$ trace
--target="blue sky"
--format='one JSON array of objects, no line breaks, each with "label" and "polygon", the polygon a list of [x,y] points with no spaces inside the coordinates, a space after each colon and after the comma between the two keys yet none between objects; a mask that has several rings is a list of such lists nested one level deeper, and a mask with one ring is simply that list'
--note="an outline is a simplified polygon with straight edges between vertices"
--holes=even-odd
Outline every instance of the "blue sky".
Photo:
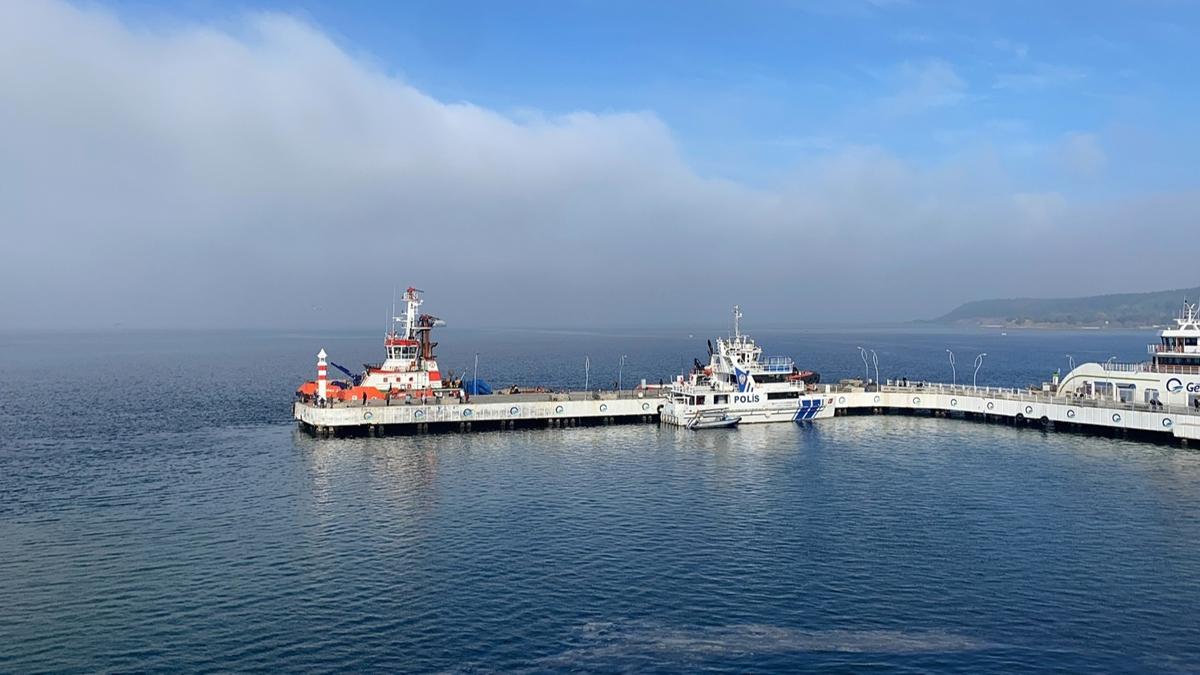
[{"label": "blue sky", "polygon": [[1197,56],[1200,2],[931,2],[924,0],[819,2],[262,2],[9,0],[0,4],[0,210],[12,259],[0,269],[0,284],[31,290],[0,297],[0,312],[22,326],[55,327],[67,317],[132,326],[373,326],[396,286],[418,285],[476,325],[676,324],[702,316],[724,317],[733,303],[782,323],[908,320],[941,315],[960,303],[987,297],[1055,297],[1193,287],[1200,206]]},{"label": "blue sky", "polygon": [[920,0],[821,2],[404,2],[205,2],[173,4],[168,12],[157,3],[123,2],[112,5],[132,20],[150,23],[192,20],[225,23],[245,12],[278,11],[303,18],[323,30],[348,51],[444,101],[468,101],[518,117],[526,110],[552,115],[577,111],[652,111],[667,124],[691,165],[700,173],[759,183],[770,181],[802,157],[849,145],[880,146],[916,163],[933,164],[985,147],[995,150],[1023,186],[1041,186],[1055,171],[1037,151],[1072,133],[1094,134],[1107,158],[1105,180],[1063,181],[1064,189],[1113,191],[1172,186],[1192,179],[1193,123],[1200,115],[1195,73],[1200,4],[1183,2],[932,2]]}]

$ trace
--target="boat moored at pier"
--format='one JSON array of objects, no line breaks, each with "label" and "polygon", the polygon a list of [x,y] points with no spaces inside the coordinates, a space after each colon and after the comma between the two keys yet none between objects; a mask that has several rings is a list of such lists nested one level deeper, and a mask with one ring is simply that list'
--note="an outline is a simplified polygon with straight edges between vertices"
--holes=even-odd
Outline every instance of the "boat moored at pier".
[{"label": "boat moored at pier", "polygon": [[735,305],[733,335],[709,343],[709,362],[706,366],[698,361],[690,374],[678,377],[671,386],[661,419],[666,423],[687,427],[700,420],[716,417],[738,418],[741,424],[773,422],[798,422],[834,416],[832,400],[813,389],[820,377],[814,372],[799,370],[790,357],[763,357],[761,347],[740,329],[741,310]]},{"label": "boat moored at pier", "polygon": [[1148,404],[1155,406],[1186,406],[1192,408],[1200,408],[1200,314],[1195,303],[1185,302],[1173,326],[1160,330],[1158,342],[1148,345],[1149,361],[1138,363],[1121,363],[1114,360],[1103,363],[1084,363],[1076,367],[1055,384],[1056,391],[1063,396]]},{"label": "boat moored at pier", "polygon": [[[446,324],[437,317],[419,312],[422,301],[419,289],[408,287],[403,297],[405,310],[402,316],[396,314],[393,306],[392,327],[384,336],[385,358],[382,362],[364,364],[364,369],[359,375],[333,362],[326,362],[325,351],[320,352],[317,379],[303,384],[296,392],[300,397],[321,404],[336,400],[411,398],[435,400],[445,397],[462,397],[462,392],[458,383],[443,378],[433,350],[438,344],[432,340],[432,328]],[[330,383],[327,378],[327,365],[332,365],[347,376],[348,380]]]}]

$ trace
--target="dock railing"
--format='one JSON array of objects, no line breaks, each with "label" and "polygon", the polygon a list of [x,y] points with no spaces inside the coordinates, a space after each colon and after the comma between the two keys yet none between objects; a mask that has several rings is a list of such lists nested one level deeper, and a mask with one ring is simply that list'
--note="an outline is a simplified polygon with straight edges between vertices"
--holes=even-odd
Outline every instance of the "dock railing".
[{"label": "dock railing", "polygon": [[466,403],[548,402],[561,401],[643,399],[663,398],[665,390],[653,389],[598,390],[582,391],[574,390],[545,391],[539,392],[531,389],[522,389],[517,393],[510,393],[506,390],[491,394],[472,395],[465,401],[453,396],[431,397],[408,396],[395,393],[390,398],[356,398],[348,400],[331,399],[320,407],[314,400],[302,401],[306,406],[333,408],[358,407],[377,407],[419,405],[460,405]]},{"label": "dock railing", "polygon": [[885,385],[878,387],[880,391],[890,393],[910,393],[914,392],[965,396],[1084,407],[1103,408],[1115,408],[1124,410],[1200,416],[1200,410],[1185,406],[1171,405],[1152,405],[1148,403],[1114,400],[1110,398],[1099,398],[1057,394],[1018,388],[982,387],[967,385],[953,385],[938,383],[927,383],[911,382],[907,385]]}]

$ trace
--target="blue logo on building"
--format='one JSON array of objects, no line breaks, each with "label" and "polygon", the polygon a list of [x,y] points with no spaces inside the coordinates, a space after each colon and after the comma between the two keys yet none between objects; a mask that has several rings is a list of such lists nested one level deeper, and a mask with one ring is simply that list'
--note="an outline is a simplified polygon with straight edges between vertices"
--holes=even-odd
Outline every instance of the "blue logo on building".
[{"label": "blue logo on building", "polygon": [[1177,393],[1183,390],[1183,384],[1180,379],[1176,378],[1170,378],[1166,384],[1166,388],[1168,392],[1173,393]]}]

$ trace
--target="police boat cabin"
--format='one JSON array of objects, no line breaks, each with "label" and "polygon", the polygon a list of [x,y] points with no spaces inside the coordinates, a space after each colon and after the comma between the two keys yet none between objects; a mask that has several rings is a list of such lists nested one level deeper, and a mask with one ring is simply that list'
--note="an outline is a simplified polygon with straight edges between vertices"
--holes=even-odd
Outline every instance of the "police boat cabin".
[{"label": "police boat cabin", "polygon": [[802,421],[833,416],[834,410],[827,400],[813,390],[820,376],[810,371],[800,371],[790,357],[762,357],[762,348],[750,337],[740,331],[741,310],[735,305],[733,335],[709,343],[709,362],[706,366],[697,360],[691,374],[678,376],[670,387],[669,398],[662,411],[662,421],[685,427],[700,419],[706,420],[739,418],[741,423]]},{"label": "police boat cabin", "polygon": [[1159,332],[1159,342],[1148,345],[1149,361],[1140,363],[1084,363],[1073,369],[1058,384],[1057,391],[1065,396],[1148,404],[1152,406],[1185,406],[1200,409],[1200,314],[1195,303],[1185,302],[1173,326]]}]

